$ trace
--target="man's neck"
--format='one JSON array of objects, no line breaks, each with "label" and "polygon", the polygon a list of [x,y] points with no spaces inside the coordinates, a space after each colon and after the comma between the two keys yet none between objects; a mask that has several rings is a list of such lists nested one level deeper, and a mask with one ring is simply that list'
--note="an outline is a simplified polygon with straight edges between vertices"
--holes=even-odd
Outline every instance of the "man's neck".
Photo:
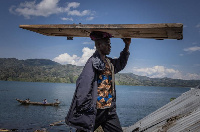
[{"label": "man's neck", "polygon": [[99,51],[98,51],[102,60],[104,61],[106,56],[106,55],[103,54]]}]

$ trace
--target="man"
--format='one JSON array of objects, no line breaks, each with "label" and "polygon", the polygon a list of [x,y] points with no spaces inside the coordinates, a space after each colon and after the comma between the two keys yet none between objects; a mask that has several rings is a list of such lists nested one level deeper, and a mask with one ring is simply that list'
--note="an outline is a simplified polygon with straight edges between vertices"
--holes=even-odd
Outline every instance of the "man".
[{"label": "man", "polygon": [[119,59],[113,59],[106,56],[109,55],[111,50],[110,39],[112,36],[108,33],[97,31],[95,31],[90,34],[91,40],[95,41],[96,51],[87,61],[82,72],[77,80],[76,84],[76,88],[75,92],[70,109],[66,118],[66,123],[71,126],[77,128],[77,131],[89,132],[93,131],[101,125],[104,131],[105,132],[123,132],[116,112],[116,92],[115,88],[114,75],[120,71],[126,66],[129,55],[129,47],[131,42],[131,38],[124,38],[125,47],[121,53]]}]

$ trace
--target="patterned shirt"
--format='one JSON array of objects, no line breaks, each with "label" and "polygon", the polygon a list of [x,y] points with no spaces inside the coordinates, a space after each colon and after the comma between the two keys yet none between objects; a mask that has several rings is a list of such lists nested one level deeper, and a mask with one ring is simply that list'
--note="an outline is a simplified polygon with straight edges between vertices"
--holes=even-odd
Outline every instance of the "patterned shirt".
[{"label": "patterned shirt", "polygon": [[108,62],[105,62],[105,69],[99,74],[98,81],[98,88],[97,93],[98,91],[97,104],[97,109],[104,109],[109,108],[111,107],[112,99],[112,91],[113,93],[112,86],[112,72],[109,66]]}]

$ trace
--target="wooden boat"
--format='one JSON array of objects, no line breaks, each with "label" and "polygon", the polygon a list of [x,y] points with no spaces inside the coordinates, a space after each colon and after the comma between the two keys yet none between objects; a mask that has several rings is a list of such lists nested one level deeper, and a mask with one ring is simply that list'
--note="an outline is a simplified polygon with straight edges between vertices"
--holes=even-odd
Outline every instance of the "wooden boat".
[{"label": "wooden boat", "polygon": [[61,103],[45,103],[45,104],[41,102],[28,102],[24,100],[16,99],[18,102],[24,105],[36,105],[49,106],[57,106]]}]

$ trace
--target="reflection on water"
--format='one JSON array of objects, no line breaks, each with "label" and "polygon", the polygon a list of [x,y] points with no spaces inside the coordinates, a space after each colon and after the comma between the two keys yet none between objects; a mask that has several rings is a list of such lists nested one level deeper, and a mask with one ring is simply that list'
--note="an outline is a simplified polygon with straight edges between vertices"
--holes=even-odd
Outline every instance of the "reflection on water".
[{"label": "reflection on water", "polygon": [[[58,131],[69,131],[70,128],[64,123],[64,119],[67,113],[70,106],[71,102],[75,89],[75,84],[55,83],[44,83],[22,82],[12,82],[0,81],[0,128],[12,129],[16,129],[22,131],[47,130],[51,132]],[[116,86],[117,94],[117,112],[122,126],[124,127],[129,126],[169,102],[171,97],[178,97],[184,92],[188,91],[188,88],[177,88],[155,87],[131,86]],[[22,105],[14,99],[16,98],[23,99],[23,100],[28,98],[34,102],[42,102],[45,98],[49,102],[54,102],[56,98],[61,102],[60,106],[56,107],[50,106]],[[63,122],[58,123],[58,126],[50,126],[50,124],[55,123],[61,121]]]}]

